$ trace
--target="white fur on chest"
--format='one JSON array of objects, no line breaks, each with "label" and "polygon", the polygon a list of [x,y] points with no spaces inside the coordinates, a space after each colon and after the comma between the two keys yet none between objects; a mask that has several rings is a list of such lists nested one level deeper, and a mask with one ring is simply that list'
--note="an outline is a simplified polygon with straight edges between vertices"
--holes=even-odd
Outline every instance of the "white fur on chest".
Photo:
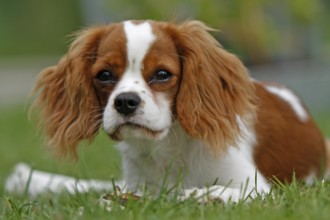
[{"label": "white fur on chest", "polygon": [[135,139],[129,140],[119,144],[117,148],[121,151],[123,158],[123,167],[124,179],[127,185],[130,190],[135,190],[140,186],[146,184],[159,188],[165,181],[168,188],[178,183],[182,183],[183,188],[200,187],[210,186],[214,184],[239,188],[246,185],[247,181],[249,182],[248,187],[253,188],[256,174],[258,174],[257,181],[257,187],[262,190],[269,187],[263,176],[259,174],[252,159],[253,147],[255,144],[255,134],[243,126],[242,131],[243,135],[239,140],[238,147],[230,147],[228,152],[216,158],[202,141],[193,139],[185,134],[180,125],[176,124],[168,136],[161,141],[139,140]]}]

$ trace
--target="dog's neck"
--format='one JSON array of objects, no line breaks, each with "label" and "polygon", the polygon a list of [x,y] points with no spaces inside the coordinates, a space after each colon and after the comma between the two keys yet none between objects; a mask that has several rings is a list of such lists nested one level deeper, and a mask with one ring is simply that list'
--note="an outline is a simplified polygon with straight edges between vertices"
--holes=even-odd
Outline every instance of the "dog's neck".
[{"label": "dog's neck", "polygon": [[167,136],[160,140],[153,140],[142,138],[136,138],[128,139],[118,144],[118,148],[123,155],[124,159],[137,160],[143,160],[143,164],[148,161],[152,161],[156,164],[160,164],[164,165],[170,163],[170,161],[179,160],[183,158],[181,157],[186,157],[187,153],[196,148],[203,148],[199,145],[203,145],[201,141],[195,140],[186,134],[179,123],[175,122],[171,128]]},{"label": "dog's neck", "polygon": [[164,180],[164,177],[167,176],[169,182],[176,182],[178,178],[183,177],[188,169],[190,163],[198,158],[193,157],[213,157],[202,141],[194,139],[187,135],[179,123],[174,123],[167,136],[160,140],[151,140],[134,138],[126,140],[118,144],[118,148],[122,155],[124,179],[126,180],[130,188],[134,188],[137,183],[147,183],[150,185],[157,185]]},{"label": "dog's neck", "polygon": [[[165,179],[170,187],[177,184],[179,180],[184,188],[203,186],[206,184],[212,185],[220,176],[224,181],[224,185],[231,181],[231,178],[237,170],[244,169],[245,163],[249,164],[252,156],[250,154],[255,143],[255,138],[252,127],[248,129],[244,126],[240,129],[247,132],[244,138],[239,139],[238,147],[229,147],[228,152],[224,153],[219,157],[215,157],[209,147],[201,140],[194,139],[187,135],[179,123],[174,123],[168,135],[161,140],[129,139],[119,144],[118,148],[122,154],[122,158],[124,179],[127,184],[127,188],[134,191],[139,184],[147,184],[156,188],[161,186]],[[228,161],[232,161],[234,164],[228,164]],[[246,162],[241,159],[246,157]],[[227,167],[233,167],[231,170]]]}]

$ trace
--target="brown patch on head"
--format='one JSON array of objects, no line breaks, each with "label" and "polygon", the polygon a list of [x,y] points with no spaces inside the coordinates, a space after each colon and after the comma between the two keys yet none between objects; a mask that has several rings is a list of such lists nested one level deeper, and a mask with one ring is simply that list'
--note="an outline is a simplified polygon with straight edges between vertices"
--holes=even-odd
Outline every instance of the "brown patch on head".
[{"label": "brown patch on head", "polygon": [[249,77],[245,68],[238,58],[223,49],[219,43],[207,32],[211,29],[200,22],[194,21],[190,21],[179,25],[166,25],[165,28],[171,37],[179,54],[182,63],[180,88],[176,100],[176,113],[181,124],[187,133],[193,137],[202,139],[208,143],[215,154],[227,149],[228,146],[236,144],[240,131],[237,116],[240,116],[243,121],[255,113],[255,96],[254,87]]},{"label": "brown patch on head", "polygon": [[113,88],[98,84],[95,80],[98,71],[109,69],[120,77],[126,64],[125,53],[125,37],[123,36],[122,25],[112,25],[86,29],[79,33],[73,43],[72,43],[68,52],[60,61],[58,65],[45,69],[39,76],[33,92],[40,92],[32,107],[41,109],[41,121],[49,138],[49,145],[56,147],[61,154],[65,154],[68,152],[76,156],[77,143],[82,140],[92,140],[96,134],[101,123],[102,112],[107,98]]},{"label": "brown patch on head", "polygon": [[[181,75],[181,63],[177,49],[175,43],[171,37],[170,33],[167,30],[167,24],[159,22],[150,22],[152,29],[153,33],[156,37],[155,41],[153,42],[146,55],[143,61],[143,75],[150,88],[153,92],[154,99],[157,103],[157,94],[161,93],[166,95],[172,106],[174,108],[177,93],[180,85]],[[171,74],[170,80],[163,82],[152,82],[153,77],[157,72],[163,70]]]},{"label": "brown patch on head", "polygon": [[108,98],[115,86],[115,84],[103,84],[99,82],[96,77],[98,73],[105,70],[110,71],[113,75],[116,80],[119,81],[123,74],[126,68],[127,62],[127,55],[126,40],[125,35],[122,24],[111,24],[109,30],[107,34],[102,40],[99,44],[97,55],[97,59],[93,65],[92,70],[93,81],[99,98],[103,108],[107,104]]}]

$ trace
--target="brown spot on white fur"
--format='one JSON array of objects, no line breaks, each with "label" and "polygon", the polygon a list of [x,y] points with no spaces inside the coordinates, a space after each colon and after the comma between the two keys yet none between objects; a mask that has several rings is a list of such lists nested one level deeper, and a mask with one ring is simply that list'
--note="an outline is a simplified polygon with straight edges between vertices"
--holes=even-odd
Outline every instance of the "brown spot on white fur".
[{"label": "brown spot on white fur", "polygon": [[297,178],[301,180],[309,176],[311,172],[315,170],[318,175],[321,175],[321,170],[324,169],[325,156],[324,139],[321,133],[315,124],[311,119],[305,122],[301,122],[289,104],[277,96],[267,91],[259,82],[255,84],[259,102],[258,106],[256,126],[256,131],[258,144],[255,150],[254,157],[257,167],[263,175],[269,178],[275,177],[282,181],[291,181],[294,173]]}]

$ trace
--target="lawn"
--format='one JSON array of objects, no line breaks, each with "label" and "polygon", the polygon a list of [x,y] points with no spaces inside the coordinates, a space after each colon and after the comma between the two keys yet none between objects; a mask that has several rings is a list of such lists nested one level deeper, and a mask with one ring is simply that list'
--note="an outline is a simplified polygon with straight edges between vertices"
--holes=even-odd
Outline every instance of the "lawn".
[{"label": "lawn", "polygon": [[[104,134],[98,135],[95,142],[90,146],[83,144],[80,148],[80,156],[78,161],[56,158],[51,151],[42,146],[42,138],[33,124],[27,120],[25,106],[13,106],[9,107],[0,107],[0,184],[2,195],[0,202],[0,219],[103,219],[107,218],[116,219],[268,219],[330,219],[330,182],[319,182],[310,188],[298,183],[287,185],[279,185],[273,188],[274,197],[257,198],[248,203],[243,203],[224,205],[219,203],[199,204],[193,200],[180,202],[165,194],[161,194],[157,199],[144,198],[139,201],[129,201],[125,209],[120,208],[119,203],[115,201],[112,212],[107,211],[98,205],[98,200],[100,193],[93,192],[73,196],[64,193],[59,195],[46,194],[37,198],[29,198],[25,196],[9,195],[2,191],[5,178],[17,162],[25,162],[38,169],[75,176],[81,178],[96,178],[103,179],[120,178],[120,158],[118,153]],[[318,123],[325,134],[330,136],[330,113],[316,116]]]}]

